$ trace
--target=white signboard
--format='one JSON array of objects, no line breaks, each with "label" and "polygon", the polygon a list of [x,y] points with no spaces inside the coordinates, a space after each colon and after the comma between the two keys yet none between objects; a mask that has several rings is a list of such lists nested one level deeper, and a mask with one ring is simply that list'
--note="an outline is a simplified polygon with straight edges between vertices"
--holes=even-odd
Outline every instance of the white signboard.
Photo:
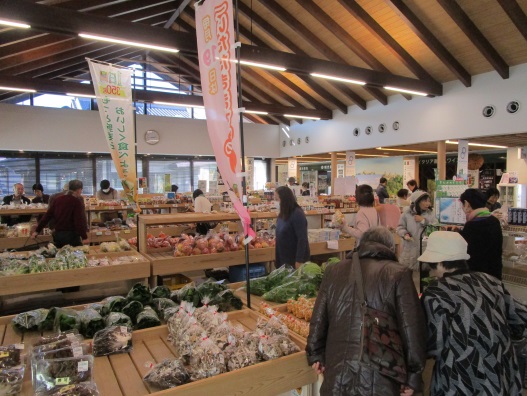
[{"label": "white signboard", "polygon": [[356,189],[357,181],[355,176],[346,176],[344,177],[335,179],[335,185],[333,193],[335,195],[354,195]]},{"label": "white signboard", "polygon": [[356,164],[355,152],[351,151],[347,151],[346,153],[345,172],[345,176],[355,176],[356,174],[355,164]]},{"label": "white signboard", "polygon": [[288,161],[288,177],[297,177],[297,160],[293,158],[289,158]]},{"label": "white signboard", "polygon": [[458,140],[458,156],[457,173],[457,177],[467,181],[468,175],[468,161],[469,149],[467,140]]},{"label": "white signboard", "polygon": [[407,182],[411,180],[415,179],[415,159],[405,159],[403,162],[403,186],[406,186]]}]

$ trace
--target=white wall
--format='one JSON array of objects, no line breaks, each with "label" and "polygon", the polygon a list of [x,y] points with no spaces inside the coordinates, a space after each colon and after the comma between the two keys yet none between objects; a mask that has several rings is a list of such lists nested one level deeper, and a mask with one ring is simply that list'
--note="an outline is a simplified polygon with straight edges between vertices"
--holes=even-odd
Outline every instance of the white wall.
[{"label": "white wall", "polygon": [[[107,153],[108,149],[98,112],[67,109],[58,109],[0,104],[0,150],[54,151]],[[137,126],[138,154],[194,155],[214,155],[208,134],[205,120],[199,120],[137,115]],[[244,123],[245,156],[275,158],[279,156],[278,126]],[[160,142],[154,146],[144,142],[144,133],[150,129],[158,131],[160,135]]]},{"label": "white wall", "polygon": [[[291,147],[288,138],[281,132],[280,141],[287,140],[285,148],[280,145],[280,157],[339,151],[363,149],[367,148],[462,138],[527,132],[527,64],[510,68],[510,77],[504,81],[495,71],[472,77],[472,87],[466,88],[458,81],[444,84],[444,96],[433,98],[414,96],[412,100],[407,100],[401,95],[389,96],[389,105],[385,106],[376,101],[368,102],[368,110],[362,110],[355,106],[349,107],[347,115],[334,111],[334,119],[326,121],[309,121],[291,126],[289,134],[296,142],[300,136],[302,143]],[[506,113],[506,104],[512,100],[519,100],[521,107],[517,113],[513,114]],[[483,107],[490,104],[494,105],[497,110],[493,118],[483,118],[482,113]],[[377,129],[380,123],[386,123],[387,131],[380,134]],[[373,133],[368,136],[363,132],[368,125],[373,126]],[[394,121],[400,122],[400,128],[397,132],[391,128]],[[352,132],[357,127],[361,129],[360,137],[353,137]],[[305,136],[309,136],[309,143],[305,143]]]}]

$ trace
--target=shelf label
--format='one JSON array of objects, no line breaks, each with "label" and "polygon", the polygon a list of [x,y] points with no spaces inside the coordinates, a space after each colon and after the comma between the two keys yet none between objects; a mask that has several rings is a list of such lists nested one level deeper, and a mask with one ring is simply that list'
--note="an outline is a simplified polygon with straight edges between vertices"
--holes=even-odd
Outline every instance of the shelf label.
[{"label": "shelf label", "polygon": [[78,362],[78,372],[84,372],[88,371],[88,361],[82,361]]},{"label": "shelf label", "polygon": [[55,378],[55,385],[69,385],[70,383],[70,378],[68,377],[62,377],[60,378]]},{"label": "shelf label", "polygon": [[339,249],[339,241],[337,240],[331,240],[327,241],[327,247],[328,249],[337,250]]},{"label": "shelf label", "polygon": [[130,234],[130,230],[124,230],[123,233],[126,234]]},{"label": "shelf label", "polygon": [[102,236],[102,231],[97,231],[96,234],[96,236]]},{"label": "shelf label", "polygon": [[112,232],[110,231],[105,231],[104,234],[105,235],[110,236],[108,235],[112,235]]}]

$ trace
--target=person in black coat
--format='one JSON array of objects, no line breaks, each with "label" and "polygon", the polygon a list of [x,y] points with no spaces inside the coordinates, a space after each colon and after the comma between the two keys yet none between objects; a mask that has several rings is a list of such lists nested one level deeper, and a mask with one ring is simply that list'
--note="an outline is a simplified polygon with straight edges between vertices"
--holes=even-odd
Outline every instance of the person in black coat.
[{"label": "person in black coat", "polygon": [[[13,187],[13,194],[3,197],[3,205],[11,205],[30,204],[31,202],[28,198],[24,196],[24,187],[22,183],[16,183]],[[21,215],[17,216],[2,216],[1,221],[2,223],[6,223],[8,226],[12,226],[16,224],[30,221],[32,215]]]},{"label": "person in black coat", "polygon": [[490,211],[486,207],[487,200],[485,195],[476,189],[467,189],[460,197],[467,220],[461,232],[461,234],[468,244],[468,253],[471,258],[467,261],[469,268],[473,271],[478,271],[483,272],[502,280],[502,247],[503,237],[500,222],[496,217],[491,215]]},{"label": "person in black coat", "polygon": [[38,183],[35,183],[32,188],[35,195],[35,196],[32,201],[32,203],[41,203],[48,204],[50,196],[48,194],[44,194],[44,190],[42,184]]}]

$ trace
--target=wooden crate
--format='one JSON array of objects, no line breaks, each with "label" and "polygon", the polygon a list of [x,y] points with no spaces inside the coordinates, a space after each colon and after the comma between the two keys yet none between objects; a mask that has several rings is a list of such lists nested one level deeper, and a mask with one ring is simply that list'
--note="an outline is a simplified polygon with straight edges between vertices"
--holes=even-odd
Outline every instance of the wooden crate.
[{"label": "wooden crate", "polygon": [[[274,309],[278,306],[283,304],[278,303],[264,300],[261,296],[257,296],[252,294],[250,296],[251,302],[251,306],[250,308],[256,311],[259,311],[262,303],[268,304],[270,306]],[[246,290],[241,288],[245,285],[245,282],[239,282],[235,283],[232,283],[228,285],[230,289],[234,291],[234,294],[242,300],[244,306],[247,306],[247,295]]]},{"label": "wooden crate", "polygon": [[[147,362],[158,363],[166,359],[176,358],[175,348],[167,341],[168,332],[167,325],[157,327],[133,332],[133,351],[129,353],[95,358],[94,377],[101,396],[139,396],[151,394],[161,396],[200,396],[208,394],[222,395],[276,395],[304,385],[316,382],[317,376],[307,362],[305,354],[305,340],[291,332],[290,337],[302,351],[291,355],[206,379],[171,389],[159,391],[150,387],[141,379],[149,370]],[[23,342],[29,346],[41,334],[36,332],[21,334],[15,332],[10,324],[0,324],[0,337],[3,345]],[[260,315],[250,309],[228,313],[229,319],[234,325],[241,325],[247,330],[253,330]],[[20,395],[25,396],[34,395],[28,369]]]}]

